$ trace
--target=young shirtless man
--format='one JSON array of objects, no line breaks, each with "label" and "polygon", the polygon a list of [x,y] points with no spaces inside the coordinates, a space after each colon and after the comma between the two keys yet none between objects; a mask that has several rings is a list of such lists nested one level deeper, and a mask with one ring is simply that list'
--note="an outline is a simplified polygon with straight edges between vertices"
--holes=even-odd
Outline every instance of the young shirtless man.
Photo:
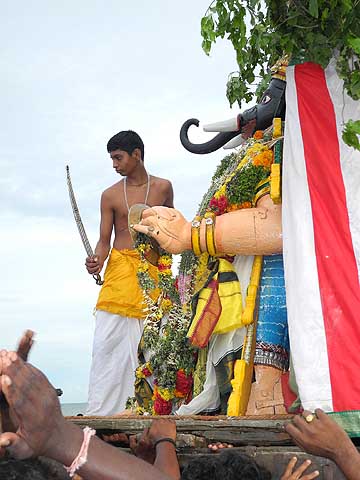
[{"label": "young shirtless man", "polygon": [[[173,206],[173,189],[170,181],[150,175],[144,167],[144,145],[138,134],[132,131],[123,131],[110,138],[107,147],[115,171],[124,178],[104,191],[101,198],[101,212],[100,237],[95,250],[95,256],[86,258],[86,269],[91,274],[99,274],[109,254],[112,232],[114,228],[115,235],[102,286],[96,307],[96,324],[95,328],[87,414],[92,415],[111,415],[124,410],[127,397],[133,396],[134,372],[137,366],[137,348],[143,329],[144,309],[143,296],[137,282],[137,270],[139,263],[138,253],[133,249],[133,244],[128,228],[128,212],[132,205],[139,204]],[[155,276],[155,267],[149,266],[150,274]]]}]

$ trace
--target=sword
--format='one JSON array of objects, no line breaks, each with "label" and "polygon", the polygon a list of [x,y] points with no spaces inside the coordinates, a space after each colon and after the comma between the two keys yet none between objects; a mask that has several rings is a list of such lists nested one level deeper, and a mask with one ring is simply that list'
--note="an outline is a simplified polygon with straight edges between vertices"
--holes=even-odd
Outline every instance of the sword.
[{"label": "sword", "polygon": [[[70,201],[73,212],[74,217],[80,236],[86,252],[89,257],[93,257],[94,253],[90,244],[83,224],[77,204],[75,196],[73,189],[70,175],[69,166],[66,166],[67,183]],[[95,280],[97,285],[101,285],[104,283],[99,274],[94,274],[92,275]]]}]

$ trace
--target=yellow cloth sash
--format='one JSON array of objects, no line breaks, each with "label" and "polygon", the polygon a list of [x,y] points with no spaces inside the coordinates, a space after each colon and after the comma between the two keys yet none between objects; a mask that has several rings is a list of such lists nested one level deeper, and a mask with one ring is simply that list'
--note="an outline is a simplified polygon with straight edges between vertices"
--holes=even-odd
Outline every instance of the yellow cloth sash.
[{"label": "yellow cloth sash", "polygon": [[244,326],[241,319],[242,311],[242,298],[240,286],[236,273],[231,263],[227,259],[219,258],[217,271],[213,272],[202,290],[198,293],[195,313],[187,335],[192,345],[202,348],[206,346],[212,334],[222,334]]},{"label": "yellow cloth sash", "polygon": [[[99,294],[96,309],[105,311],[123,316],[141,319],[145,318],[146,314],[144,310],[146,306],[143,295],[138,283],[137,274],[138,268],[140,264],[140,258],[137,251],[128,249],[118,250],[113,248],[110,255],[105,272],[104,279],[104,283]],[[149,274],[157,281],[157,268],[149,264]],[[153,299],[157,298],[159,291],[155,289],[152,295]]]}]

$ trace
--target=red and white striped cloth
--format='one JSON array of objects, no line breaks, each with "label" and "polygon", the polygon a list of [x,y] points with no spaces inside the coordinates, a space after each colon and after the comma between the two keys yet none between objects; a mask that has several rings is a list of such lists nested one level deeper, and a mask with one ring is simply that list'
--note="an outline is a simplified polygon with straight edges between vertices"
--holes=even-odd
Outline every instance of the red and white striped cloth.
[{"label": "red and white striped cloth", "polygon": [[360,260],[360,153],[349,147],[341,140],[342,124],[349,119],[360,120],[360,101],[355,102],[343,92],[343,82],[337,77],[333,60],[325,71],[314,63],[307,63],[287,68],[286,117],[283,164],[283,227],[285,276],[291,352],[301,399],[304,408],[310,410],[320,407],[327,411],[360,410],[360,287],[359,282]]}]

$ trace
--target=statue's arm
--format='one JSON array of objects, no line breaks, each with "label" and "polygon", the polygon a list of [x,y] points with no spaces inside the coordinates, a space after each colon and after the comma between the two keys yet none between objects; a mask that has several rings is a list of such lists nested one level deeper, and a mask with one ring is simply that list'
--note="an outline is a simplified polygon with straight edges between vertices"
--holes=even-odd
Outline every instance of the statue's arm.
[{"label": "statue's arm", "polygon": [[[282,252],[281,205],[274,205],[270,197],[266,195],[259,200],[255,208],[244,209],[225,214],[217,217],[214,230],[217,253],[251,255],[264,255]],[[176,254],[191,249],[191,223],[186,220],[178,210],[161,207],[154,207],[144,211],[141,223],[134,226],[135,230],[146,234],[156,239],[162,248]],[[202,252],[206,251],[205,230],[205,221],[202,219],[200,230],[200,244]]]},{"label": "statue's arm", "polygon": [[[217,217],[215,228],[215,242],[218,252],[227,254],[254,255],[265,255],[279,253],[282,251],[281,205],[275,205],[268,194],[259,200],[255,208],[245,209],[234,211]],[[205,244],[204,225],[201,225],[200,239],[202,250],[205,249]]]}]

